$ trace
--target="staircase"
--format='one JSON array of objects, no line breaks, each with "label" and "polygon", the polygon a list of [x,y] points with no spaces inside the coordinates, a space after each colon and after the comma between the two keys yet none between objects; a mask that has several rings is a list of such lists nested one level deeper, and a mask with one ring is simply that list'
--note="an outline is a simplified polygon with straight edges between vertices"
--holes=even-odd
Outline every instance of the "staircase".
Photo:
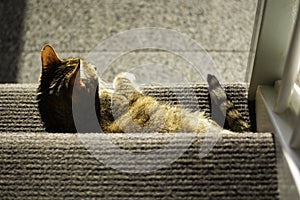
[{"label": "staircase", "polygon": [[[247,199],[278,199],[278,186],[276,160],[274,139],[272,133],[251,133],[219,134],[217,139],[206,134],[193,136],[191,143],[187,143],[188,137],[181,133],[169,146],[168,153],[169,157],[179,150],[184,150],[179,156],[167,165],[158,165],[164,163],[166,154],[153,154],[155,159],[150,159],[146,156],[141,158],[136,162],[117,155],[114,148],[109,148],[102,152],[97,142],[98,136],[94,133],[83,134],[86,139],[83,142],[81,135],[76,133],[47,133],[44,129],[40,119],[35,98],[36,84],[0,84],[0,195],[2,199],[80,199],[84,198],[105,199]],[[193,85],[186,87],[181,86],[171,90],[176,92],[178,98],[173,98],[170,92],[164,88],[152,87],[145,88],[145,92],[159,100],[174,103],[179,99],[183,106],[193,109],[197,105],[209,114],[210,110],[208,94],[206,85]],[[158,134],[154,137],[141,137],[137,143],[135,137],[129,134],[108,134],[108,138],[123,151],[139,155],[143,155],[160,150],[171,141],[173,134]],[[250,123],[249,110],[246,97],[247,86],[243,84],[225,85],[225,91]],[[194,92],[195,98],[191,99],[184,92],[188,88]],[[200,156],[203,151],[209,144],[213,144],[211,149]],[[143,171],[139,170],[143,166],[153,170]],[[87,147],[86,141],[96,145]]]}]

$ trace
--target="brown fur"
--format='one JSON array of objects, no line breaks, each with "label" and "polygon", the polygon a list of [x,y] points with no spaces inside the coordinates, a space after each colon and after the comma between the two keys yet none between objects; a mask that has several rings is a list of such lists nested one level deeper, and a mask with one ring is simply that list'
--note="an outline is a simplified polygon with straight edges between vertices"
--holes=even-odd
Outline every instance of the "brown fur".
[{"label": "brown fur", "polygon": [[[52,47],[48,45],[43,47],[41,54],[42,69],[39,86],[37,90],[37,94],[38,106],[42,121],[43,121],[47,131],[54,132],[76,132],[76,128],[73,119],[72,104],[72,95],[85,96],[96,95],[88,93],[94,89],[90,88],[98,84],[98,81],[95,70],[90,64],[78,58],[60,59],[57,55]],[[78,76],[81,68],[85,69],[83,73],[87,74],[86,78],[82,78]],[[79,104],[84,103],[79,101],[83,98],[77,98],[79,102],[73,102]]]},{"label": "brown fur", "polygon": [[232,102],[227,96],[224,90],[219,82],[215,76],[209,74],[207,78],[207,81],[209,85],[209,90],[210,96],[214,104],[218,106],[220,110],[220,114],[223,119],[225,119],[229,126],[232,131],[239,132],[245,132],[250,131],[250,126],[243,118],[243,117],[239,111],[235,108],[233,103]]}]

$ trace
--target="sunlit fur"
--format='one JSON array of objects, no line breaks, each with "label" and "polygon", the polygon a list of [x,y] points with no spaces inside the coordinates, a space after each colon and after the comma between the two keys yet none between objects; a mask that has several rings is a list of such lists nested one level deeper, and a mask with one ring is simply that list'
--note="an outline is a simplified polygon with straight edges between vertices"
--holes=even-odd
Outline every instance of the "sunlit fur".
[{"label": "sunlit fur", "polygon": [[[100,92],[100,102],[109,102],[100,108],[100,116],[103,116],[102,125],[105,132],[160,132],[164,133],[169,132],[192,132],[207,133],[211,125],[220,130],[222,129],[213,122],[203,116],[205,115],[200,112],[194,112],[184,109],[179,106],[173,106],[162,103],[153,98],[142,93],[135,88],[127,74],[125,73],[117,76],[114,81],[114,92],[104,91],[106,90]],[[109,115],[107,115],[107,109],[110,105]],[[104,116],[111,116],[108,120]]]},{"label": "sunlit fur", "polygon": [[[223,129],[213,121],[205,117],[201,111],[192,112],[179,106],[173,106],[157,101],[155,98],[145,95],[134,86],[134,75],[127,73],[121,73],[114,79],[112,91],[103,86],[103,81],[98,79],[96,71],[93,66],[86,61],[78,58],[60,59],[51,46],[47,45],[42,49],[42,71],[37,96],[40,114],[47,131],[56,132],[77,132],[73,117],[72,106],[82,107],[87,116],[81,116],[79,123],[86,125],[86,129],[81,131],[90,131],[120,133],[128,133],[139,132],[143,133],[152,132],[159,132],[163,133],[172,132],[189,132],[206,133],[210,131],[223,131]],[[89,129],[89,113],[96,112],[99,130]],[[88,104],[87,101],[94,101],[91,107],[83,107]]]},{"label": "sunlit fur", "polygon": [[243,118],[243,117],[240,112],[236,109],[234,105],[231,101],[227,96],[224,90],[219,82],[215,76],[209,74],[207,78],[207,80],[209,87],[209,91],[212,102],[213,103],[220,109],[219,115],[221,115],[221,118],[226,119],[226,123],[227,122],[230,129],[231,130],[237,132],[245,132],[250,131],[250,126]]}]

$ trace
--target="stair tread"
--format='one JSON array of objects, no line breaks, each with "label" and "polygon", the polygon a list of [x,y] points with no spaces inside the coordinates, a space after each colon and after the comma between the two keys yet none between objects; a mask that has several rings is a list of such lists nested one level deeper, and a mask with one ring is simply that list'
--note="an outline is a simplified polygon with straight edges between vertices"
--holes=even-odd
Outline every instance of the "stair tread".
[{"label": "stair tread", "polygon": [[[197,134],[190,137],[186,134],[161,134],[157,133],[152,135],[120,134],[106,134],[113,146],[103,146],[103,136],[95,133],[80,134],[74,133],[46,133],[40,120],[35,97],[36,84],[0,84],[0,196],[4,198],[64,198],[85,198],[126,199],[156,198],[185,199],[278,199],[276,157],[273,133],[224,133],[216,135],[202,134]],[[235,100],[239,100],[238,94],[245,96],[245,87],[242,85],[226,88]],[[199,102],[208,102],[206,85],[199,85],[196,94]],[[238,105],[242,112],[247,116],[248,110],[244,96]],[[149,89],[147,92],[167,99],[166,93]],[[181,154],[166,163],[166,156],[171,157],[181,151]],[[131,153],[140,157],[130,157],[125,153]],[[209,106],[203,105],[201,106],[209,112]],[[146,172],[142,169],[153,169]]]}]

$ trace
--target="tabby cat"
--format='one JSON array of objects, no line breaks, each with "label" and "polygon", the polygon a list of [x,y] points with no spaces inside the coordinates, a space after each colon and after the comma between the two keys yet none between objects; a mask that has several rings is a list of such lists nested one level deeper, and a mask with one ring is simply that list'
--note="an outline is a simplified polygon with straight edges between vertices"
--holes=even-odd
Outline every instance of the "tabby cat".
[{"label": "tabby cat", "polygon": [[[47,45],[41,50],[42,69],[39,86],[37,92],[38,107],[44,124],[48,132],[77,132],[73,117],[72,108],[77,105],[82,107],[85,113],[96,112],[100,130],[88,129],[88,125],[86,131],[91,132],[97,131],[117,133],[130,132],[159,132],[163,133],[168,132],[190,132],[205,133],[209,131],[224,131],[216,122],[205,117],[203,112],[192,112],[179,106],[173,106],[159,102],[155,98],[145,95],[134,86],[134,75],[127,73],[122,73],[115,77],[113,84],[113,91],[103,87],[103,81],[98,79],[95,67],[83,59],[77,58],[60,59],[54,50],[51,46]],[[235,131],[249,131],[249,125],[243,120],[241,116],[230,101],[225,100],[226,95],[215,77],[209,76],[209,82],[212,87],[211,97],[229,109],[226,115]],[[86,99],[95,100],[93,106],[87,106]],[[84,120],[83,124],[88,124],[90,116],[85,116],[81,118]],[[216,95],[219,91],[223,91],[220,98]]]}]

